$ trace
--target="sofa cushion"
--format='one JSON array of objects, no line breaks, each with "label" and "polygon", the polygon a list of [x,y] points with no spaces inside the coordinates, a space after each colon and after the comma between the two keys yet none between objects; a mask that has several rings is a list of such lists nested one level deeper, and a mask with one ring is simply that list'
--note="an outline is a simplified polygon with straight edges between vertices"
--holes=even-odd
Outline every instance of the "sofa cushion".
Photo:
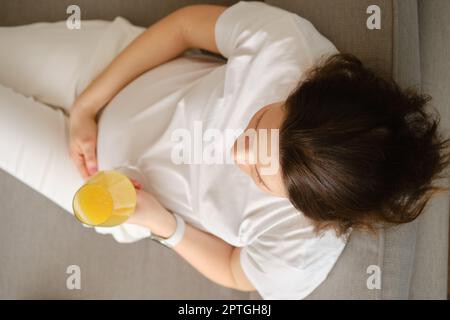
[{"label": "sofa cushion", "polygon": [[[50,22],[64,20],[69,16],[65,11],[69,5],[76,4],[81,8],[81,20],[99,19],[112,20],[118,16],[122,16],[135,25],[144,26],[148,26],[175,10],[186,5],[191,4],[199,3],[199,1],[193,0],[168,0],[160,1],[138,0],[129,1],[121,0],[79,0],[75,1],[71,0],[1,0],[2,11],[0,9],[0,25],[7,26],[26,24],[44,21]],[[223,5],[230,5],[236,2],[235,0],[208,0],[200,3],[207,3]]]},{"label": "sofa cushion", "polygon": [[[318,30],[335,44],[339,51],[353,53],[369,66],[377,69],[386,74],[391,74],[392,68],[392,56],[393,8],[392,1],[388,0],[342,0],[338,1],[328,0],[265,0],[266,3],[281,7],[297,14],[311,21]],[[367,9],[371,5],[377,5],[381,10],[381,30],[375,29],[369,30],[366,25],[367,18],[371,15],[366,13]]]},{"label": "sofa cushion", "polygon": [[[450,1],[439,1],[419,0],[420,51],[421,69],[421,80],[423,90],[432,96],[432,104],[441,114],[441,124],[444,133],[450,136],[450,109],[449,105],[450,95],[448,88],[450,84],[450,66],[447,61],[450,54],[450,23]],[[419,225],[414,268],[411,280],[410,299],[447,299],[447,284],[445,280],[448,276],[448,239],[450,196],[443,195],[433,201],[427,213],[422,218]],[[449,178],[445,183],[449,184]]]}]

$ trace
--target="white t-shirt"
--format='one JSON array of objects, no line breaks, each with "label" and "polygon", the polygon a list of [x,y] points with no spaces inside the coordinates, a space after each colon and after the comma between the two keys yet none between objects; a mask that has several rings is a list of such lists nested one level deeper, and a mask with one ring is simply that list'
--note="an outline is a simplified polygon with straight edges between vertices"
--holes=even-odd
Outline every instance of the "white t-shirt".
[{"label": "white t-shirt", "polygon": [[[172,151],[177,144],[173,136],[173,132],[182,128],[194,136],[200,123],[204,132],[208,129],[226,130],[231,129],[243,130],[257,111],[268,104],[286,99],[290,91],[294,89],[305,70],[315,64],[321,56],[337,52],[336,48],[306,20],[290,12],[259,2],[241,2],[226,9],[220,16],[215,27],[217,46],[227,62],[206,58],[180,57],[151,70],[132,82],[117,95],[104,110],[99,122],[98,152],[99,170],[108,169],[128,164],[137,166],[147,178],[145,187],[157,197],[166,208],[177,213],[193,226],[217,236],[234,246],[242,247],[240,259],[243,271],[264,299],[302,299],[312,292],[326,277],[344,248],[346,239],[336,237],[331,230],[319,238],[314,234],[311,222],[286,199],[272,196],[261,191],[249,177],[232,164],[174,164]],[[111,233],[119,242],[132,242],[149,235],[148,230],[127,224],[114,228],[96,228],[100,233]],[[228,153],[234,140],[220,144],[224,153]]]}]

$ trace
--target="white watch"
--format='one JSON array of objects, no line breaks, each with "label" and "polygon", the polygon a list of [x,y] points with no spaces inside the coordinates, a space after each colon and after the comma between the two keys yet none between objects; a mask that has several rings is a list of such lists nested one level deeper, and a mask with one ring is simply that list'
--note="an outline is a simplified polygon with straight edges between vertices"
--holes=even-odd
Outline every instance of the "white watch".
[{"label": "white watch", "polygon": [[185,223],[183,219],[179,216],[177,214],[173,214],[176,220],[176,229],[174,233],[168,238],[164,238],[153,234],[153,232],[150,236],[151,239],[156,241],[166,246],[167,247],[172,248],[178,244],[182,239],[184,235],[185,229]]}]

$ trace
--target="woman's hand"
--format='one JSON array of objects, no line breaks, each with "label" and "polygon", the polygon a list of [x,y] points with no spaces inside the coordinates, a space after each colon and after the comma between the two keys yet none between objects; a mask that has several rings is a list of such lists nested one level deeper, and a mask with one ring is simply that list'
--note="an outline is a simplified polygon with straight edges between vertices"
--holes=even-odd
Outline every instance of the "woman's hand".
[{"label": "woman's hand", "polygon": [[97,172],[98,169],[96,152],[97,146],[97,138],[98,128],[96,119],[94,115],[85,111],[80,108],[74,107],[70,110],[69,125],[69,133],[70,131],[69,145],[70,155],[82,176],[85,180]]},{"label": "woman's hand", "polygon": [[152,233],[165,238],[170,237],[175,232],[176,226],[176,221],[174,216],[160,204],[160,203],[152,194],[137,187],[136,186],[137,200],[137,204],[135,212],[129,218],[126,223],[138,225],[148,228]]}]

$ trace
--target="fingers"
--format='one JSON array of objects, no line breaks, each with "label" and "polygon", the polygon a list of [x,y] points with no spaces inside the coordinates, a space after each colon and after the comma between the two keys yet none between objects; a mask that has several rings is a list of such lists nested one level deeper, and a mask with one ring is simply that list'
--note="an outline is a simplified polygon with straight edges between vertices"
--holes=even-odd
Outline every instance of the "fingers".
[{"label": "fingers", "polygon": [[90,176],[96,173],[98,169],[97,166],[95,144],[93,141],[78,145],[73,145],[70,149],[70,155],[76,166],[83,178],[85,180],[89,179]]},{"label": "fingers", "polygon": [[[85,180],[89,179],[92,174],[90,174],[86,166],[86,159],[84,158],[84,154],[79,154],[81,153],[70,151],[70,155],[72,159],[76,165],[84,180]],[[137,190],[142,190],[142,184],[138,181],[132,178],[129,178],[133,185]]]},{"label": "fingers", "polygon": [[77,154],[72,152],[71,153],[70,155],[75,164],[76,165],[78,170],[81,174],[84,180],[86,180],[89,178],[89,174],[86,168],[84,158],[81,154]]},{"label": "fingers", "polygon": [[96,145],[95,141],[90,141],[81,145],[82,150],[85,164],[85,167],[90,176],[96,173],[98,169],[97,164],[96,149]]},{"label": "fingers", "polygon": [[[95,174],[98,170],[96,152],[96,145],[94,141],[90,141],[83,144],[78,148],[72,149],[70,153],[71,157],[75,163],[84,180],[88,180],[90,176]],[[142,190],[142,184],[138,181],[134,179],[130,178],[130,180],[135,188],[138,190]]]},{"label": "fingers", "polygon": [[130,178],[130,180],[136,189],[138,189],[138,190],[142,189],[142,184],[137,181],[137,180]]}]

